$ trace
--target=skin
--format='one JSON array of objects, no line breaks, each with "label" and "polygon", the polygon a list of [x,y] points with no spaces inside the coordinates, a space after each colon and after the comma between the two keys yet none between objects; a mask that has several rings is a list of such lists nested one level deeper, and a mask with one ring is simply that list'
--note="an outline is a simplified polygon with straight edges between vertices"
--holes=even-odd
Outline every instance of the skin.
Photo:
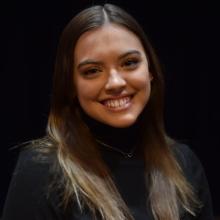
[{"label": "skin", "polygon": [[98,121],[111,126],[121,128],[130,126],[134,124],[140,114],[146,106],[150,96],[151,88],[151,83],[152,77],[149,71],[147,58],[143,47],[140,41],[136,35],[124,27],[114,24],[106,24],[101,27],[89,31],[82,34],[77,43],[74,52],[74,83],[79,102],[82,108],[89,116]]}]

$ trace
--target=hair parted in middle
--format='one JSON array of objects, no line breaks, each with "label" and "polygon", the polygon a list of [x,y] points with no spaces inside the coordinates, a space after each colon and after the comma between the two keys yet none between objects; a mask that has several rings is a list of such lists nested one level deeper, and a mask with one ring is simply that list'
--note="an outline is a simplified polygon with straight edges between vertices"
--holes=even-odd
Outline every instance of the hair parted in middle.
[{"label": "hair parted in middle", "polygon": [[162,220],[179,220],[181,207],[194,216],[194,208],[198,204],[190,184],[186,180],[174,154],[174,141],[167,136],[164,128],[163,109],[164,84],[162,72],[156,55],[144,31],[133,17],[119,7],[111,4],[104,4],[104,6],[98,5],[92,6],[78,13],[66,26],[61,36],[57,51],[51,105],[47,129],[49,137],[56,146],[58,162],[64,177],[65,187],[63,195],[63,203],[65,207],[75,199],[82,210],[84,205],[88,206],[93,213],[99,213],[103,219],[110,220],[118,220],[133,219],[125,203],[121,197],[112,179],[107,167],[102,159],[95,140],[88,128],[82,120],[80,112],[80,107],[74,85],[74,50],[78,40],[83,33],[97,29],[107,24],[113,24],[124,27],[136,35],[140,41],[144,48],[149,65],[149,70],[153,78],[150,98],[145,108],[142,113],[141,122],[140,147],[144,150],[146,169],[145,174],[149,185],[149,202],[150,206],[155,219]]}]

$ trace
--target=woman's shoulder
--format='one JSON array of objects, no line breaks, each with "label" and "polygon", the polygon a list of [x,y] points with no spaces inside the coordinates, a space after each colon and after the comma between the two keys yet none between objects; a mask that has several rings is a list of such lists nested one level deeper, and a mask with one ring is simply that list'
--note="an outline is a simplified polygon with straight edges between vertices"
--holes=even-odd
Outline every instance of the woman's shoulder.
[{"label": "woman's shoulder", "polygon": [[17,162],[13,173],[12,174],[11,180],[8,191],[4,207],[3,219],[30,219],[34,216],[45,215],[49,215],[48,203],[51,207],[51,205],[48,199],[50,184],[53,174],[53,167],[56,160],[56,155],[55,151],[48,151],[36,145],[20,148]]},{"label": "woman's shoulder", "polygon": [[11,189],[16,186],[16,187],[20,185],[23,189],[28,189],[33,190],[34,186],[38,186],[37,189],[41,189],[40,188],[39,186],[43,186],[47,185],[47,183],[52,173],[52,169],[55,163],[56,159],[56,155],[55,151],[44,149],[41,147],[36,146],[38,145],[29,145],[31,146],[27,146],[20,148],[16,165],[14,171],[12,175],[11,185]]},{"label": "woman's shoulder", "polygon": [[50,169],[55,162],[56,160],[56,154],[55,150],[51,150],[46,148],[47,147],[43,148],[42,146],[39,147],[36,145],[32,146],[27,146],[23,148],[20,149],[16,166],[15,171],[13,175],[24,172],[29,172],[37,176],[38,173],[42,175],[46,172],[49,172]]},{"label": "woman's shoulder", "polygon": [[186,177],[191,183],[193,185],[196,187],[200,188],[202,185],[208,187],[207,182],[207,180],[204,167],[200,159],[195,152],[189,145],[181,143],[175,143],[173,146],[173,150],[179,164]]},{"label": "woman's shoulder", "polygon": [[176,143],[173,147],[177,160],[179,163],[184,174],[184,175],[189,182],[193,188],[195,193],[196,193],[198,200],[201,202],[202,206],[197,218],[195,219],[215,219],[213,218],[212,205],[212,200],[208,182],[207,179],[204,167],[199,158],[191,147],[185,144],[180,143]]},{"label": "woman's shoulder", "polygon": [[11,177],[10,187],[9,188],[9,192],[15,192],[13,191],[20,192],[30,190],[33,192],[42,191],[44,186],[46,186],[52,173],[52,169],[56,161],[56,154],[55,150],[51,150],[54,148],[49,148],[45,139],[42,138],[35,141],[28,142],[27,144],[20,146],[14,149],[17,151],[18,155],[15,167]]},{"label": "woman's shoulder", "polygon": [[176,142],[172,145],[172,149],[174,153],[174,154],[179,162],[186,168],[190,166],[201,166],[201,164],[200,160],[194,151],[189,145],[180,142]]}]

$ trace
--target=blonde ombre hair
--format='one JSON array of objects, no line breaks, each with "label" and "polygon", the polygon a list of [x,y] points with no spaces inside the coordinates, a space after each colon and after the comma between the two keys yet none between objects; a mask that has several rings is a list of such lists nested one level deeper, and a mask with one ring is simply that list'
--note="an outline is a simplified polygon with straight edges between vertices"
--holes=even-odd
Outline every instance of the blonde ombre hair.
[{"label": "blonde ombre hair", "polygon": [[71,20],[63,31],[58,47],[55,68],[51,106],[48,123],[48,136],[47,143],[51,142],[52,144],[47,146],[55,147],[59,165],[65,185],[62,197],[62,203],[64,208],[68,206],[71,202],[76,201],[82,212],[85,206],[91,210],[95,217],[98,213],[104,220],[121,220],[134,219],[125,203],[121,197],[112,179],[107,166],[103,160],[98,149],[97,144],[88,128],[83,121],[80,114],[80,108],[75,91],[73,79],[74,53],[74,49],[77,41],[83,33],[100,27],[107,22],[113,23],[124,27],[133,32],[140,40],[145,50],[148,59],[150,71],[153,77],[151,96],[148,104],[142,113],[141,124],[141,137],[140,146],[143,150],[145,157],[145,161],[146,167],[145,172],[146,178],[150,181],[145,185],[149,187],[149,201],[150,205],[153,215],[156,220],[180,220],[180,208],[193,215],[198,204],[191,185],[187,182],[174,154],[174,142],[166,136],[163,120],[163,97],[164,89],[163,78],[160,67],[155,54],[144,32],[135,19],[119,7],[109,4],[102,6],[97,5],[88,8],[82,11]]}]

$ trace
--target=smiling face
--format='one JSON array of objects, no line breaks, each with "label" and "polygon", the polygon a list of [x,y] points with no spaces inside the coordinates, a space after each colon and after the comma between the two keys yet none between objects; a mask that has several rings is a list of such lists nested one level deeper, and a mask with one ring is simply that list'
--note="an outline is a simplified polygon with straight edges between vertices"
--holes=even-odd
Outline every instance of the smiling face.
[{"label": "smiling face", "polygon": [[144,49],[140,41],[137,36],[125,28],[121,26],[113,24],[106,24],[99,28],[83,33],[77,43],[74,52],[74,83],[79,102],[82,108],[89,116],[98,121],[114,127],[128,127],[134,124],[140,114],[146,105],[149,99],[151,88],[150,82],[152,78],[149,72],[148,63]]}]

